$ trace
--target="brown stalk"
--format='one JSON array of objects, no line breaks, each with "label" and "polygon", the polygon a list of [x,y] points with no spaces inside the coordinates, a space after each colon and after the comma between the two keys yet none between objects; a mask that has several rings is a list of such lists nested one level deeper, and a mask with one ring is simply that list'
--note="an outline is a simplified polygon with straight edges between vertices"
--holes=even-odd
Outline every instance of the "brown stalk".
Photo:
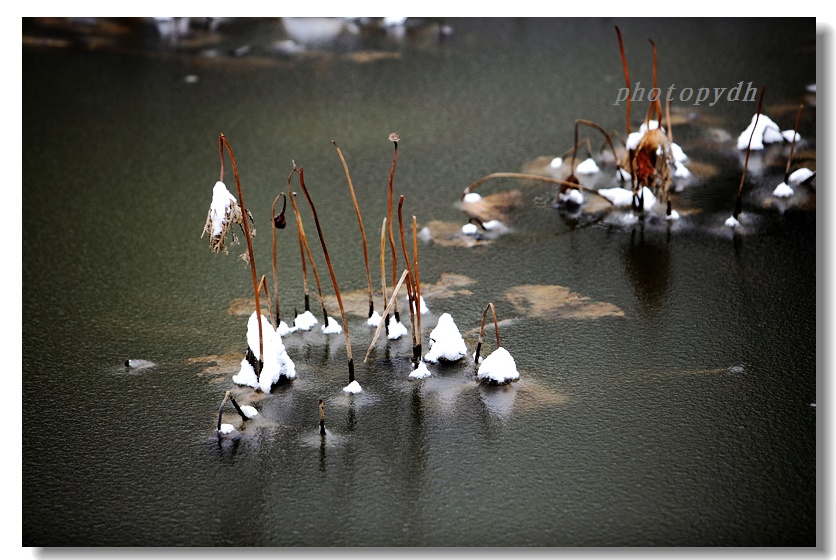
[{"label": "brown stalk", "polygon": [[[318,273],[306,236],[296,201],[296,193],[292,192],[290,198],[297,222],[297,228],[299,232],[300,241],[305,251],[302,256],[303,263],[306,255],[313,271],[317,287],[321,307],[324,318],[324,325],[327,327],[329,319],[325,306],[324,299],[322,292],[321,283]],[[308,311],[308,298],[306,293],[305,303],[306,305],[306,311]],[[301,174],[302,170],[300,168],[299,173],[301,182]]]},{"label": "brown stalk", "polygon": [[631,132],[630,116],[631,108],[631,87],[627,62],[621,32],[617,24],[615,27],[617,33],[620,53],[625,77],[625,81],[628,92],[626,108],[626,128],[628,137]]},{"label": "brown stalk", "polygon": [[[259,376],[263,363],[263,343],[261,315],[257,277],[250,231],[248,220],[248,212],[245,206],[236,163],[232,149],[222,132],[219,137],[219,143],[221,147],[221,154],[224,146],[229,154],[232,166],[239,199],[239,204],[243,218],[243,226],[248,248],[248,259],[251,270],[255,300],[255,306],[259,335],[259,354],[260,358],[257,361],[256,375]],[[221,180],[223,180],[223,159],[222,157],[221,176]]]},{"label": "brown stalk", "polygon": [[304,182],[304,170],[300,167],[299,174],[299,178],[300,184],[311,209],[323,251],[337,299],[340,310],[346,342],[346,347],[348,360],[349,378],[349,383],[354,382],[354,366],[348,326],[338,285],[333,269],[329,255],[315,207]]},{"label": "brown stalk", "polygon": [[[275,322],[277,326],[281,322],[278,287],[277,262],[277,242],[276,229],[283,229],[286,225],[285,214],[287,198],[283,192],[279,192],[272,206],[272,212],[274,223],[272,230],[273,266],[273,282],[275,305]],[[280,196],[283,200],[283,205],[281,213],[276,214],[276,205]],[[287,180],[290,181],[290,175]]]},{"label": "brown stalk", "polygon": [[497,348],[501,346],[499,334],[498,323],[493,302],[488,303],[483,312],[481,322],[480,333],[476,349],[474,356],[474,360],[477,365],[479,362],[479,357],[481,349],[484,332],[485,322],[487,312],[490,308],[493,317],[495,329]]},{"label": "brown stalk", "polygon": [[[658,91],[657,72],[657,50],[655,42],[650,38],[648,39],[651,44],[653,49],[653,86],[654,90]],[[654,102],[654,106],[656,107],[657,115],[657,127],[661,127],[662,113],[661,103],[659,98],[661,95],[660,91]]]},{"label": "brown stalk", "polygon": [[221,427],[221,423],[223,411],[226,401],[230,400],[237,412],[241,417],[245,421],[249,419],[244,413],[232,395],[231,391],[227,390],[222,401],[218,412],[217,431],[220,431]]},{"label": "brown stalk", "polygon": [[[267,306],[269,310],[272,306],[270,298],[270,294],[267,286],[267,282],[266,275],[262,275],[261,279],[258,286],[259,291],[263,291],[267,299]],[[273,324],[273,328],[275,329],[277,328],[276,319],[271,317],[271,321]]]},{"label": "brown stalk", "polygon": [[416,329],[416,290],[414,283],[414,277],[410,260],[406,247],[402,215],[402,208],[404,200],[404,195],[399,195],[398,213],[399,231],[400,235],[401,245],[408,273],[407,285],[408,301],[413,344],[413,358],[414,366],[417,367],[421,358],[418,347]]},{"label": "brown stalk", "polygon": [[[388,211],[387,215],[388,233],[392,257],[392,284],[394,285],[396,276],[397,264],[396,250],[393,233],[393,180],[397,162],[399,136],[395,133],[391,133],[388,139],[394,143],[394,153],[392,165],[389,176],[388,185]],[[394,311],[396,322],[401,322],[396,301]]]},{"label": "brown stalk", "polygon": [[[299,244],[304,286],[304,311],[310,311],[309,298],[309,288],[307,272],[305,248],[305,242],[302,240],[305,238],[303,226],[301,228],[301,220],[294,200],[291,199],[293,206],[297,224],[297,229]],[[287,179],[287,192],[289,197],[291,193],[291,176],[299,170],[293,161],[293,168]]]},{"label": "brown stalk", "polygon": [[374,314],[373,292],[368,253],[367,243],[365,231],[360,211],[347,164],[342,152],[334,139],[332,143],[335,147],[342,163],[346,176],[350,192],[354,206],[358,221],[362,239],[365,264],[366,268],[369,297],[369,307],[368,315],[369,319]]},{"label": "brown stalk", "polygon": [[762,108],[763,99],[765,92],[765,84],[761,89],[756,117],[747,147],[744,166],[735,203],[733,214],[734,219],[737,219],[742,209],[742,195],[746,172],[747,171],[752,139],[754,135]]},{"label": "brown stalk", "polygon": [[596,129],[601,132],[604,136],[606,141],[610,148],[617,163],[618,157],[612,141],[609,134],[599,125],[591,121],[586,120],[582,119],[576,119],[576,131],[577,129],[577,125],[581,124],[592,127]]}]

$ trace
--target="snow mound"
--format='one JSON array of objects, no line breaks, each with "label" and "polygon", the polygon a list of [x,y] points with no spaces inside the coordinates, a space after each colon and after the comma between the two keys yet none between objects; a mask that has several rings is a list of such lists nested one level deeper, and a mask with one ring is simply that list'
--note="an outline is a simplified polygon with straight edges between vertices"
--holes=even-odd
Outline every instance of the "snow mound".
[{"label": "snow mound", "polygon": [[451,361],[456,361],[467,355],[467,348],[458,328],[449,313],[444,313],[439,318],[437,325],[431,332],[429,336],[430,340],[430,351],[423,357],[426,361],[436,363],[440,360]]},{"label": "snow mound", "polygon": [[358,394],[362,392],[362,389],[359,383],[355,380],[342,389],[345,393],[354,394]]},{"label": "snow mound", "polygon": [[599,172],[599,168],[595,162],[592,158],[588,158],[579,164],[578,164],[575,171],[579,174],[586,175],[594,174]]},{"label": "snow mound", "polygon": [[775,188],[772,195],[781,198],[791,197],[794,193],[793,189],[786,182],[782,182]]},{"label": "snow mound", "polygon": [[309,331],[314,325],[318,323],[317,319],[309,310],[298,316],[294,319],[294,326],[296,330]]},{"label": "snow mound", "polygon": [[409,375],[410,378],[417,379],[423,379],[431,376],[431,373],[424,362],[422,360],[417,367]]},{"label": "snow mound", "polygon": [[499,384],[504,384],[519,379],[519,374],[516,367],[515,361],[505,348],[500,346],[493,351],[480,365],[477,374],[477,379]]},{"label": "snow mound", "polygon": [[388,340],[395,340],[400,338],[408,333],[407,328],[400,321],[396,321],[394,315],[390,317],[389,321]]}]

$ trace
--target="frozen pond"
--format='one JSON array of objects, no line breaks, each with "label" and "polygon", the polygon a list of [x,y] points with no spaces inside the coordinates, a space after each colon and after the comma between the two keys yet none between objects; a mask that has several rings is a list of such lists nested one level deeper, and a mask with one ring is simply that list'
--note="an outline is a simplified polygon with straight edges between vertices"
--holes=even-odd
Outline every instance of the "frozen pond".
[{"label": "frozen pond", "polygon": [[[816,181],[798,186],[790,199],[772,195],[784,175],[790,144],[782,140],[750,155],[739,228],[724,226],[733,209],[746,153],[734,144],[757,110],[745,91],[766,85],[763,113],[790,132],[803,105],[792,167],[816,167],[816,32],[814,19],[738,20],[485,19],[411,21],[384,31],[370,24],[302,29],[281,19],[192,21],[189,34],[172,37],[143,20],[23,20],[23,545],[46,546],[814,546],[816,541],[817,351],[816,263],[817,241]],[[283,337],[298,377],[264,394],[232,383],[245,352],[253,285],[243,243],[213,255],[201,233],[218,176],[220,132],[233,148],[247,207],[255,217],[255,265],[272,290],[271,207],[296,162],[314,199],[346,311],[360,394],[349,396],[346,338],[313,330]],[[652,37],[658,49],[658,81],[664,92],[674,85],[672,138],[687,154],[691,178],[680,180],[671,200],[681,219],[614,209],[589,192],[579,211],[553,207],[557,185],[510,178],[491,179],[474,190],[484,197],[519,190],[516,206],[503,215],[508,232],[477,239],[460,234],[469,217],[459,203],[464,189],[489,173],[550,173],[550,162],[573,148],[575,119],[588,119],[625,138],[624,77],[614,25],[621,28],[632,82],[652,88]],[[472,354],[484,308],[494,302],[504,348],[514,357],[521,379],[507,386],[480,386],[472,360],[428,365],[430,378],[410,379],[412,338],[380,339],[363,363],[375,331],[365,324],[366,271],[356,216],[334,139],[346,157],[367,233],[374,289],[380,291],[379,246],[393,156],[392,131],[400,135],[393,196],[404,195],[403,216],[431,234],[419,242],[420,277],[429,312],[421,318],[424,348],[442,313],[451,314]],[[277,232],[282,319],[303,311],[303,283],[295,220],[288,204],[288,227]],[[615,167],[597,130],[584,126],[578,162],[591,155],[602,168],[598,175],[578,176],[590,188],[616,188]],[[331,317],[341,318],[309,208],[295,176],[292,181]],[[227,390],[260,414],[244,423],[228,403],[222,420],[236,430],[217,436],[218,408]],[[711,87],[711,100],[696,104],[681,93]],[[647,101],[632,104],[632,130],[644,120]],[[490,312],[481,354],[496,347]],[[315,281],[309,277],[311,309],[322,320]],[[318,400],[324,403],[326,438],[319,436]],[[742,98],[730,102],[728,90],[742,81]],[[236,192],[228,156],[224,182]]]}]

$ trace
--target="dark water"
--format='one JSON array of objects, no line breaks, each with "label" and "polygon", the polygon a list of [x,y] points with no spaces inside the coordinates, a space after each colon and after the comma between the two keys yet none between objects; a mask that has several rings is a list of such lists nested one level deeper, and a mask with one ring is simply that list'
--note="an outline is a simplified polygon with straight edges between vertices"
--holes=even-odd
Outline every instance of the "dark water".
[{"label": "dark water", "polygon": [[[342,292],[366,289],[362,247],[344,173],[331,141],[337,140],[347,158],[368,233],[375,287],[379,284],[377,252],[393,152],[389,132],[401,135],[394,191],[420,225],[468,220],[456,205],[463,188],[490,172],[520,172],[536,157],[561,155],[571,148],[576,117],[624,131],[624,107],[612,105],[624,82],[614,24],[624,35],[632,82],[652,83],[650,36],[658,46],[660,84],[694,88],[766,85],[764,113],[789,130],[803,102],[798,161],[815,169],[815,79],[815,20],[425,20],[397,33],[351,32],[292,56],[277,52],[276,43],[288,38],[280,20],[230,20],[173,41],[162,37],[149,21],[23,21],[23,545],[41,546],[816,546],[816,186],[783,203],[770,197],[783,175],[789,145],[773,146],[750,160],[741,229],[727,229],[744,159],[732,142],[755,114],[755,103],[720,101],[713,106],[673,103],[672,111],[690,122],[674,128],[674,138],[695,162],[694,177],[673,200],[683,219],[669,223],[655,216],[626,226],[623,212],[572,215],[552,207],[553,185],[500,179],[476,189],[484,195],[520,187],[526,205],[511,213],[512,232],[480,248],[420,244],[420,279],[429,286],[447,272],[472,278],[454,297],[426,297],[432,313],[423,318],[424,341],[441,313],[451,313],[473,352],[483,308],[495,302],[504,346],[515,358],[522,379],[508,388],[477,386],[472,362],[431,368],[433,378],[409,380],[411,341],[378,342],[367,364],[362,361],[373,335],[360,316],[347,316],[360,395],[347,396],[346,340],[312,331],[284,338],[299,378],[264,395],[238,389],[230,380],[245,352],[246,316],[229,313],[233,300],[252,296],[250,271],[234,246],[228,256],[212,254],[200,235],[218,172],[218,133],[224,133],[234,150],[247,206],[255,214],[257,273],[271,275],[270,207],[295,163],[304,169]],[[522,286],[556,286],[622,312],[579,317],[564,311],[537,312],[556,302],[551,291],[530,307],[512,305]],[[294,227],[279,233],[280,299],[286,317],[302,305],[302,277]],[[240,429],[220,440],[215,433],[218,405],[229,388],[261,414],[244,425],[229,407],[225,419]],[[299,200],[326,294],[334,293],[306,204]],[[318,436],[317,401],[324,399],[328,437]],[[151,360],[152,369],[127,370],[126,358]],[[647,106],[635,104],[634,128]],[[211,356],[229,356],[216,372]],[[485,336],[486,352],[494,348],[492,329]],[[227,186],[235,188],[227,159]]]}]

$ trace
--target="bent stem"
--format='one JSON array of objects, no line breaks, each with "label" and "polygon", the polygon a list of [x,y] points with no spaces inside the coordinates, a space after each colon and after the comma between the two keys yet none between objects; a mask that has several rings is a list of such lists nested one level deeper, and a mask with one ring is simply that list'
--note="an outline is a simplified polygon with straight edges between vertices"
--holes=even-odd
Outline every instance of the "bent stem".
[{"label": "bent stem", "polygon": [[761,89],[757,112],[755,120],[747,147],[744,166],[737,194],[733,214],[733,218],[737,220],[742,210],[742,194],[750,153],[752,139],[754,135],[762,108],[763,99],[765,92],[765,84]]},{"label": "bent stem", "polygon": [[220,432],[221,428],[221,423],[223,411],[225,405],[228,400],[230,400],[237,412],[245,422],[248,418],[244,413],[232,395],[231,391],[227,390],[221,403],[219,407],[217,425],[217,431]]},{"label": "bent stem", "polygon": [[398,208],[398,217],[401,245],[408,273],[407,286],[407,292],[408,296],[407,301],[409,306],[413,345],[413,359],[414,367],[417,368],[421,357],[416,336],[416,310],[415,306],[417,305],[415,284],[411,265],[405,242],[402,214],[402,208],[404,200],[404,196],[400,194]]},{"label": "bent stem", "polygon": [[[261,315],[257,277],[250,231],[248,220],[249,214],[245,207],[243,195],[236,163],[232,149],[222,132],[219,137],[219,143],[221,146],[221,154],[224,146],[230,157],[239,198],[239,204],[243,217],[243,226],[248,248],[248,259],[251,270],[255,300],[255,307],[257,320],[259,340],[259,358],[257,361],[256,375],[260,374],[263,363],[263,341]],[[223,159],[222,157],[221,176],[223,176]]]},{"label": "bent stem", "polygon": [[489,308],[492,314],[494,323],[497,347],[501,346],[499,334],[498,323],[495,311],[494,304],[491,302],[488,303],[483,312],[481,322],[480,333],[476,349],[474,356],[474,360],[477,365],[479,362],[479,357],[481,349],[484,332],[486,315]]},{"label": "bent stem", "polygon": [[577,125],[581,124],[592,127],[596,129],[601,132],[604,136],[606,141],[610,148],[617,163],[618,157],[610,136],[603,127],[594,122],[582,119],[576,119],[575,124],[576,130],[577,132]]},{"label": "bent stem", "polygon": [[[277,262],[277,242],[276,229],[285,229],[286,223],[285,214],[287,198],[283,192],[280,191],[273,203],[272,210],[274,225],[272,229],[273,266],[272,270],[273,274],[273,282],[275,306],[275,321],[278,325],[281,320],[278,287]],[[281,212],[276,215],[276,205],[281,196],[283,203]],[[290,175],[287,180],[290,181]]]},{"label": "bent stem", "polygon": [[346,161],[340,149],[335,140],[332,140],[332,143],[335,147],[343,165],[356,214],[361,234],[366,271],[369,296],[369,307],[368,316],[370,319],[374,312],[373,293],[366,236],[361,214]]},{"label": "bent stem", "polygon": [[621,33],[619,28],[616,24],[615,29],[617,33],[620,53],[624,72],[626,87],[628,91],[626,110],[626,129],[628,137],[631,132],[631,94],[630,96],[631,88],[628,66]]},{"label": "bent stem", "polygon": [[[309,287],[307,271],[305,248],[305,240],[304,229],[301,225],[301,219],[298,212],[298,209],[295,204],[295,199],[291,198],[292,203],[296,219],[302,269],[304,286],[304,312],[310,311],[309,296]],[[287,188],[288,198],[291,194],[291,187],[290,189],[292,175],[299,171],[294,161],[293,168],[287,179]]]},{"label": "bent stem", "polygon": [[354,366],[348,326],[344,309],[337,281],[333,269],[329,255],[315,207],[304,182],[304,170],[300,167],[299,174],[299,181],[312,212],[317,230],[336,296],[340,310],[346,342],[346,347],[348,360],[349,378],[349,383],[354,382]]},{"label": "bent stem", "polygon": [[[302,256],[304,264],[305,254],[309,261],[314,274],[319,299],[323,315],[323,323],[327,328],[329,320],[324,301],[324,297],[322,293],[321,282],[318,273],[306,236],[296,201],[296,193],[292,192],[290,197],[293,209],[296,216],[297,224],[297,228],[299,232],[300,240],[305,252]],[[309,311],[309,299],[306,292],[305,299],[306,311]],[[299,173],[301,182],[301,175],[302,171],[300,168]]]},{"label": "bent stem", "polygon": [[[393,232],[393,180],[397,162],[399,136],[395,133],[391,133],[388,139],[394,143],[394,154],[388,182],[388,211],[387,215],[388,233],[392,257],[392,284],[394,285],[396,276],[397,264],[396,250]],[[397,303],[395,303],[394,312],[396,322],[400,322],[400,318],[398,310]]]},{"label": "bent stem", "polygon": [[[648,39],[652,46],[653,54],[653,87],[655,91],[659,92],[657,80],[657,50],[655,42],[650,38]],[[656,98],[653,103],[656,109],[657,119],[657,128],[661,127],[662,113],[661,103],[659,99],[661,94],[656,96]]]},{"label": "bent stem", "polygon": [[[261,279],[258,286],[259,291],[263,291],[267,299],[267,307],[269,310],[272,306],[270,299],[270,294],[267,286],[267,282],[266,275],[262,275]],[[277,328],[276,319],[271,317],[271,322],[272,320],[274,330]]]}]

